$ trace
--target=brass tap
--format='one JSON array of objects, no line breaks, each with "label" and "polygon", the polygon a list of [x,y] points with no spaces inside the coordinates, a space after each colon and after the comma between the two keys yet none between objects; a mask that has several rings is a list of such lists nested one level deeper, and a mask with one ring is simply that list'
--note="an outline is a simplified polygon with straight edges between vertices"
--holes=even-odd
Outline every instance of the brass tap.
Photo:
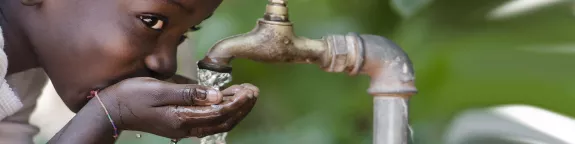
[{"label": "brass tap", "polygon": [[328,60],[329,56],[326,51],[328,51],[325,41],[321,40],[314,40],[295,36],[292,23],[289,21],[286,2],[282,0],[269,0],[264,17],[258,20],[256,26],[252,31],[245,34],[238,35],[227,38],[216,43],[210,50],[206,56],[199,65],[201,69],[204,65],[210,65],[211,70],[224,71],[230,71],[229,62],[234,58],[246,58],[258,61],[267,62],[309,63],[315,63],[323,66],[328,64]]}]

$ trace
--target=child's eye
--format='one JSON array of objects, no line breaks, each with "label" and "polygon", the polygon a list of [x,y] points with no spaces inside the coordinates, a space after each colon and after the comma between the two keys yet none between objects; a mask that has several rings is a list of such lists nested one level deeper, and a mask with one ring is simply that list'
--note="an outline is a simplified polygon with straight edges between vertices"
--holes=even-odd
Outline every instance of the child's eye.
[{"label": "child's eye", "polygon": [[148,27],[155,30],[161,30],[163,29],[166,22],[165,18],[162,16],[155,15],[151,14],[148,14],[144,15],[140,15],[139,18],[141,21],[142,22]]}]

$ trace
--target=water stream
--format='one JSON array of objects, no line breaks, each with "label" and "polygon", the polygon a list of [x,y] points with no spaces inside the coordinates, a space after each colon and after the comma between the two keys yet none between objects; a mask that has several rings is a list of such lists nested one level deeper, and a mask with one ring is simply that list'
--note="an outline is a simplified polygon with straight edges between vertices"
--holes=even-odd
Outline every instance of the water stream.
[{"label": "water stream", "polygon": [[[198,81],[199,85],[208,86],[216,89],[219,90],[219,88],[226,84],[230,82],[232,77],[230,73],[221,73],[204,69],[199,69],[197,70],[198,76]],[[201,138],[201,144],[226,144],[225,137],[226,139],[227,133],[220,133]]]}]

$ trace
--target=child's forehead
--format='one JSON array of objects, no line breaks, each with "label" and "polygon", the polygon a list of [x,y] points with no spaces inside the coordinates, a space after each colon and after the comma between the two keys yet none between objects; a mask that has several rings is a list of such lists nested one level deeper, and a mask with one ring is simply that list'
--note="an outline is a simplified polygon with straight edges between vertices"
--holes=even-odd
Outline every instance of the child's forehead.
[{"label": "child's forehead", "polygon": [[198,5],[197,4],[196,0],[155,0],[158,1],[163,1],[167,3],[178,7],[188,12],[193,12],[194,10],[194,5]]},{"label": "child's forehead", "polygon": [[222,1],[223,0],[128,0],[131,1],[144,1],[156,3],[159,5],[157,6],[165,5],[169,5],[172,7],[183,10],[184,11],[190,13],[196,13],[200,11],[205,11],[209,9],[208,11],[213,10],[215,10],[211,8],[217,7]]},{"label": "child's forehead", "polygon": [[217,1],[222,1],[220,0],[154,0],[157,1],[162,1],[167,3],[178,7],[181,8],[186,11],[190,12],[194,12],[196,9],[201,8],[206,5],[208,5],[212,3],[220,3]]}]

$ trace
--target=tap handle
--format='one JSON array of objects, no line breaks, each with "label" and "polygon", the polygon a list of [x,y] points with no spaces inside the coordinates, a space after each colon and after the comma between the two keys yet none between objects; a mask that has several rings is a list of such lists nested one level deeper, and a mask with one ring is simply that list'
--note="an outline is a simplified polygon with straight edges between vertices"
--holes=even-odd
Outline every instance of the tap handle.
[{"label": "tap handle", "polygon": [[269,3],[272,4],[276,4],[285,5],[283,6],[287,5],[287,0],[269,0]]},{"label": "tap handle", "polygon": [[289,22],[288,13],[287,3],[286,0],[269,0],[269,2],[266,7],[266,11],[264,16],[264,20],[270,21],[281,22]]}]

